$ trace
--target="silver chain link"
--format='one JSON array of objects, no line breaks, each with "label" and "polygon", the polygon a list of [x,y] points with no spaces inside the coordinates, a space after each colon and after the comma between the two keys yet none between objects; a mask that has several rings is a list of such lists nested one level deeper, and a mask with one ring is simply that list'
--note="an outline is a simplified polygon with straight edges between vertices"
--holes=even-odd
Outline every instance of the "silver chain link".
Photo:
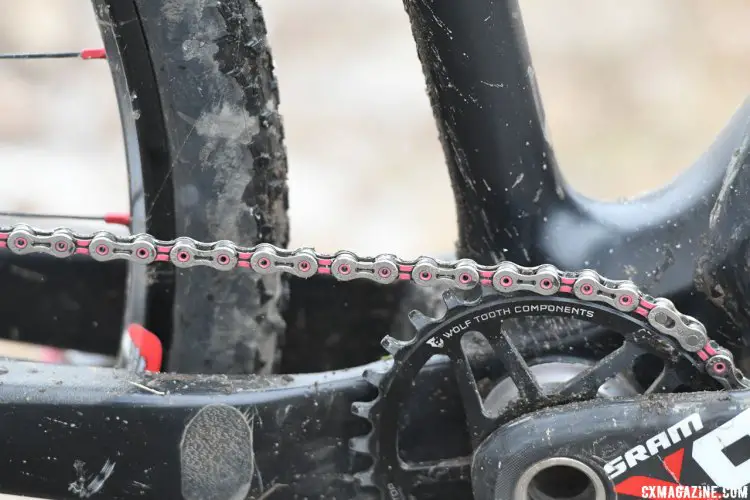
[{"label": "silver chain link", "polygon": [[179,268],[206,266],[222,271],[245,268],[261,274],[287,273],[304,279],[317,275],[330,275],[340,281],[367,279],[380,284],[391,284],[397,281],[409,281],[427,287],[445,284],[464,290],[486,285],[501,293],[526,291],[545,296],[571,295],[582,301],[599,302],[622,312],[643,316],[656,331],[673,339],[727,389],[750,388],[750,382],[736,366],[731,352],[709,339],[706,329],[699,321],[676,310],[672,302],[663,298],[654,298],[642,293],[632,281],[617,281],[604,278],[595,271],[564,272],[549,264],[532,267],[523,267],[507,261],[490,266],[481,265],[470,259],[463,259],[451,262],[424,257],[409,262],[389,253],[372,257],[360,257],[350,251],[340,251],[334,254],[319,254],[311,248],[283,249],[265,243],[250,247],[242,247],[225,240],[209,243],[183,237],[170,241],[160,241],[147,234],[119,237],[104,231],[88,234],[78,234],[67,228],[40,230],[24,224],[0,228],[0,246],[20,255],[42,253],[65,259],[75,254],[87,255],[98,261],[126,260],[138,263],[168,262]]}]

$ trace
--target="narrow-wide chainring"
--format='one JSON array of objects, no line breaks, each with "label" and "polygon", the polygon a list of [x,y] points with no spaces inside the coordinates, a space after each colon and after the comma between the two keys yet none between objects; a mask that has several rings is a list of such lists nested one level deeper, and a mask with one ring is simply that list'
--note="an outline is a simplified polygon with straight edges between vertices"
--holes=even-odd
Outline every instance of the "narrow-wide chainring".
[{"label": "narrow-wide chainring", "polygon": [[[450,371],[455,378],[466,418],[470,443],[474,449],[494,430],[513,419],[545,407],[601,397],[603,386],[624,373],[631,373],[639,360],[648,359],[647,364],[660,363],[654,374],[636,393],[645,394],[699,388],[718,388],[716,381],[707,376],[699,360],[672,339],[660,334],[640,315],[621,311],[599,304],[581,301],[575,297],[545,296],[522,292],[500,295],[492,294],[470,301],[462,300],[451,290],[442,295],[448,311],[440,318],[427,317],[418,311],[409,313],[417,334],[407,342],[386,336],[381,344],[393,357],[393,364],[387,372],[365,371],[364,378],[379,389],[374,401],[353,403],[352,413],[368,420],[372,426],[370,433],[350,440],[351,450],[373,457],[373,467],[355,475],[362,492],[379,490],[382,499],[401,500],[412,498],[416,489],[426,486],[470,481],[471,456],[420,462],[406,462],[401,455],[399,441],[403,441],[400,417],[409,401],[419,394],[440,392],[440,388],[421,386],[417,377],[424,368],[443,369],[444,376],[430,379],[447,381]],[[574,325],[588,324],[615,341],[613,348],[568,380],[553,387],[541,387],[526,360],[533,346],[536,353],[569,352],[573,349],[559,320]],[[477,371],[464,338],[469,331],[483,336],[491,347],[492,361],[503,369],[506,384],[510,380],[516,388],[514,401],[501,408],[489,408],[477,382]],[[528,332],[515,332],[512,336],[501,325],[507,320],[529,321],[534,316],[541,320],[538,325],[547,325],[548,331],[541,333],[548,340],[528,342]],[[590,339],[578,337],[579,343],[591,344]],[[433,436],[438,441],[445,436]]]}]

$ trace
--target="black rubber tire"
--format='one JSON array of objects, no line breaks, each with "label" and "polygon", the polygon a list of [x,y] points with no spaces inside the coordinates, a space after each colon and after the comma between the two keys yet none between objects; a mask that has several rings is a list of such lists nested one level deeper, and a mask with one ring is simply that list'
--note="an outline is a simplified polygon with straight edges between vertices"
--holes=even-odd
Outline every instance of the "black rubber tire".
[{"label": "black rubber tire", "polygon": [[[185,2],[181,0],[93,0],[106,42],[108,32],[114,36],[121,66],[112,70],[124,72],[135,111],[145,205],[145,230],[160,238],[187,236],[206,241],[226,239],[245,245],[267,242],[286,247],[288,240],[288,194],[286,182],[287,168],[278,92],[261,9],[254,0],[223,0],[219,2]],[[185,373],[269,373],[276,365],[285,324],[280,312],[287,297],[286,285],[279,276],[264,277],[239,270],[225,273],[206,268],[175,271],[164,266],[150,272],[145,324],[162,338],[168,350],[166,370]]]}]

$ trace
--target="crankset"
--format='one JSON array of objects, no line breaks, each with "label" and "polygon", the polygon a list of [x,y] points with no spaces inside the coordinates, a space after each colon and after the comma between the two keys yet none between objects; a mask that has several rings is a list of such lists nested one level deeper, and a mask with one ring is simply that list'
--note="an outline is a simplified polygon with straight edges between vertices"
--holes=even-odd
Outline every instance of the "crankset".
[{"label": "crankset", "polygon": [[[485,473],[472,467],[472,453],[456,457],[423,457],[414,461],[400,443],[409,442],[408,408],[410,400],[441,399],[444,393],[433,381],[455,379],[465,415],[467,436],[473,450],[480,448],[495,430],[519,418],[542,409],[602,398],[629,397],[678,391],[720,388],[719,383],[702,368],[701,357],[683,348],[673,339],[660,335],[642,315],[567,296],[541,295],[533,292],[519,290],[505,294],[490,293],[473,300],[462,299],[453,291],[445,292],[443,298],[447,310],[442,318],[429,318],[415,310],[410,316],[417,335],[406,341],[385,337],[382,344],[393,356],[393,363],[386,372],[366,371],[363,376],[378,389],[378,396],[372,401],[354,403],[353,412],[369,421],[373,427],[368,435],[352,439],[350,445],[354,451],[373,457],[373,466],[356,476],[363,489],[376,488],[388,499],[435,498],[451,483],[486,482],[479,477]],[[433,386],[419,381],[425,371],[438,371],[443,377],[432,376]],[[434,439],[453,441],[459,439],[444,432]],[[484,495],[484,499],[506,498]]]}]

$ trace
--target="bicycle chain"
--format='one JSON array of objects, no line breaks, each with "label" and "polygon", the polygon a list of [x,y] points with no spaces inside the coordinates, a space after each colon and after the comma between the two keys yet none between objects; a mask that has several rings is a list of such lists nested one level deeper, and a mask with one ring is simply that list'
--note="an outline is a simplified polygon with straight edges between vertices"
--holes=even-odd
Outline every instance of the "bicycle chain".
[{"label": "bicycle chain", "polygon": [[340,281],[367,279],[384,285],[402,281],[410,281],[420,286],[450,285],[454,288],[466,290],[479,286],[488,286],[501,293],[529,291],[542,295],[572,295],[580,300],[603,303],[620,311],[644,316],[655,330],[675,340],[681,348],[702,363],[707,373],[728,389],[750,388],[750,380],[736,367],[732,353],[709,338],[704,326],[693,317],[680,313],[669,299],[652,297],[641,292],[633,282],[626,280],[610,280],[589,269],[576,272],[564,272],[549,264],[525,267],[506,261],[493,265],[481,265],[470,259],[449,262],[427,257],[409,261],[390,254],[382,254],[375,257],[360,257],[350,251],[340,251],[333,254],[319,254],[312,248],[284,249],[265,243],[246,248],[226,240],[208,243],[184,237],[164,242],[146,234],[119,237],[105,231],[88,234],[78,234],[67,228],[41,230],[25,224],[17,224],[9,227],[0,227],[0,247],[19,255],[41,253],[64,259],[75,254],[88,256],[98,261],[125,260],[138,263],[168,262],[179,268],[206,266],[222,271],[245,268],[260,274],[288,273],[300,278],[309,278],[315,275],[329,275]]}]

